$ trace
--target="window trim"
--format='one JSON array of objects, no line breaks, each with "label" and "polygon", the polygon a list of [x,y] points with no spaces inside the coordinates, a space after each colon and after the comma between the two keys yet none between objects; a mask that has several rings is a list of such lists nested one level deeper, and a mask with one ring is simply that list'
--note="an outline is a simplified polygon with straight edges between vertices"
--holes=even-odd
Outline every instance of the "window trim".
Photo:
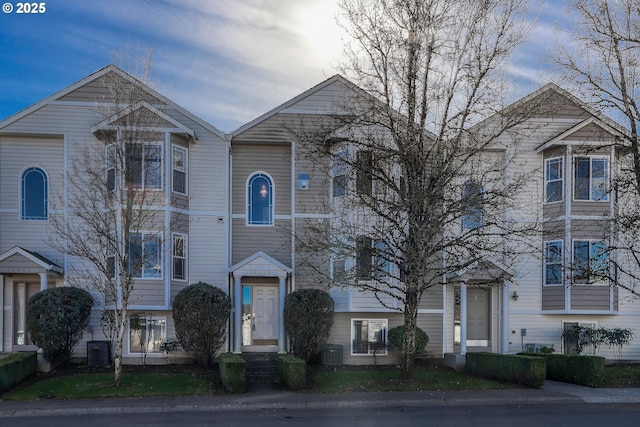
[{"label": "window trim", "polygon": [[[469,231],[484,227],[485,223],[484,206],[484,202],[485,192],[483,187],[480,183],[473,179],[468,179],[465,182],[462,194],[462,201],[463,205],[462,214],[460,218],[461,226],[463,230],[469,230]],[[473,202],[482,202],[480,203],[468,203],[469,198]],[[470,191],[475,189],[475,192]]]},{"label": "window trim", "polygon": [[[253,227],[273,227],[275,224],[275,190],[276,190],[274,181],[271,175],[264,171],[255,171],[248,176],[245,186],[246,194],[245,204],[246,210],[246,225]],[[264,223],[258,223],[252,222],[252,216],[251,212],[252,204],[251,202],[252,192],[251,186],[254,179],[259,177],[265,177],[269,183],[270,189],[269,187],[268,193],[270,197],[269,204],[269,215],[268,222]]]},{"label": "window trim", "polygon": [[[172,241],[172,255],[171,272],[171,276],[172,280],[179,281],[188,282],[188,268],[187,270],[188,262],[188,234],[175,232],[177,233],[172,233],[171,243]],[[184,246],[184,256],[177,256],[175,253],[175,241],[176,237],[183,238]],[[180,278],[176,277],[175,272],[175,263],[176,259],[183,260],[183,265],[184,277]]]},{"label": "window trim", "polygon": [[[345,149],[340,150],[332,156],[331,177],[331,199],[337,199],[347,196],[347,166],[348,150]],[[341,185],[336,185],[336,180],[340,177],[343,181]],[[336,188],[342,188],[342,194],[336,195]]]},{"label": "window trim", "polygon": [[[544,165],[544,204],[560,203],[564,202],[565,185],[564,172],[564,156],[555,156],[557,157],[546,158]],[[561,183],[560,199],[558,200],[549,201],[548,184],[559,182]],[[556,179],[549,179],[549,167],[552,162],[557,162],[560,161],[560,178]]]},{"label": "window trim", "polygon": [[[142,355],[156,357],[160,356],[164,356],[159,347],[157,351],[150,351],[146,352],[140,351],[132,351],[131,338],[132,336],[130,319],[127,320],[128,351],[128,355],[133,356],[133,355],[138,356]],[[160,342],[167,340],[167,317],[163,316],[141,316],[141,318],[145,320],[145,332],[148,336],[148,320],[155,321],[159,320],[163,321],[163,326],[162,328],[164,337],[163,335]]]},{"label": "window trim", "polygon": [[[589,272],[593,271],[592,270],[591,261],[591,250],[593,243],[601,243],[607,248],[608,246],[606,241],[597,239],[584,239],[579,238],[575,239],[572,239],[571,256],[572,263],[571,280],[571,285],[602,286],[609,286],[609,281],[608,277],[603,278],[598,281],[591,282],[591,275],[586,283],[582,283],[576,282],[576,268],[575,246],[576,242],[588,242],[589,244],[588,248],[589,254],[589,259],[588,257],[589,265]],[[609,255],[605,252],[606,257],[607,261],[607,266],[609,265],[608,261]]]},{"label": "window trim", "polygon": [[[609,202],[609,192],[611,188],[610,176],[611,162],[610,157],[606,155],[575,155],[572,162],[573,170],[573,179],[572,200],[575,202]],[[584,158],[589,159],[589,199],[578,199],[576,196],[576,189],[577,181],[576,177],[577,171],[576,163],[579,158]],[[606,160],[605,176],[606,186],[606,190],[604,194],[604,198],[600,200],[593,200],[593,178],[592,174],[593,166],[593,160],[597,160]]]},{"label": "window trim", "polygon": [[[19,182],[19,198],[20,202],[19,215],[21,221],[48,221],[49,211],[49,178],[45,169],[39,166],[29,166],[21,170]],[[25,186],[25,179],[27,175],[36,172],[42,176],[44,185],[43,202],[44,216],[28,216],[25,212],[27,197],[27,192]]]},{"label": "window trim", "polygon": [[370,335],[369,328],[371,322],[383,322],[383,328],[379,330],[384,330],[384,341],[387,345],[383,352],[376,353],[376,357],[379,356],[384,356],[388,355],[388,339],[389,323],[388,318],[350,318],[350,352],[351,356],[373,356],[374,354],[369,345],[370,341],[367,339],[367,353],[359,352],[355,352],[354,349],[355,335],[354,322],[359,321],[367,321],[367,334]]},{"label": "window trim", "polygon": [[[543,241],[543,286],[562,286],[564,283],[564,270],[563,266],[564,248],[564,244],[563,240],[553,240]],[[557,265],[560,264],[560,283],[547,283],[547,271],[548,265]],[[552,244],[560,244],[560,262],[548,262],[547,252],[547,248]]]},{"label": "window trim", "polygon": [[[172,144],[171,151],[172,166],[171,181],[171,186],[172,192],[179,194],[186,195],[188,194],[188,148],[183,147],[179,145]],[[184,192],[176,190],[174,177],[176,172],[184,173]],[[176,157],[176,151],[181,151],[184,158],[184,163],[182,168],[177,168],[175,163]]]}]

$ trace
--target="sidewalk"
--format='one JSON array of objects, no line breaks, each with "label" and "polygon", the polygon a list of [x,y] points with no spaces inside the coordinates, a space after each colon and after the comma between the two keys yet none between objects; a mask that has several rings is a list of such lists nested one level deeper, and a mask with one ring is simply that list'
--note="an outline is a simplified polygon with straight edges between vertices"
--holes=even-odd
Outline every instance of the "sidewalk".
[{"label": "sidewalk", "polygon": [[156,412],[211,411],[266,409],[338,408],[359,407],[404,407],[525,404],[600,403],[613,403],[640,404],[640,389],[594,389],[582,386],[546,381],[542,389],[527,389],[443,391],[363,393],[316,393],[275,390],[267,386],[253,386],[243,395],[134,398],[78,400],[46,400],[22,402],[0,402],[0,418],[19,416],[39,416],[73,414],[97,414],[121,412]]}]

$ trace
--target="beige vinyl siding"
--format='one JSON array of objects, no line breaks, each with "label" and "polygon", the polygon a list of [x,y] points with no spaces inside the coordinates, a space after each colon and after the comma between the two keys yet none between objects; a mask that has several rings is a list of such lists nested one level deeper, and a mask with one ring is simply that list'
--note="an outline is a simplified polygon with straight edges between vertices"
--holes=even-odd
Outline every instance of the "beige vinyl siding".
[{"label": "beige vinyl siding", "polygon": [[542,310],[565,310],[565,286],[542,286]]},{"label": "beige vinyl siding", "polygon": [[443,309],[443,286],[435,286],[424,292],[419,308],[420,309]]},{"label": "beige vinyl siding", "polygon": [[610,287],[605,285],[598,286],[596,285],[575,285],[571,287],[571,310],[610,310]]},{"label": "beige vinyl siding", "polygon": [[[227,253],[226,232],[227,223],[224,217],[222,222],[218,222],[218,217],[213,215],[199,215],[191,214],[190,218],[188,242],[188,284],[202,281],[218,287],[228,293],[228,276],[226,268]],[[181,284],[176,283],[171,289],[172,299],[186,283],[182,282]]]},{"label": "beige vinyl siding", "polygon": [[[604,145],[610,144],[616,141],[616,138],[608,131],[593,123],[592,123],[563,138],[567,141],[590,142],[598,142],[606,144]],[[593,152],[609,152],[609,148],[602,148]]]},{"label": "beige vinyl siding", "polygon": [[268,173],[273,179],[275,198],[274,202],[275,210],[275,215],[291,215],[291,187],[292,183],[291,172],[291,150],[289,145],[257,145],[233,144],[233,178],[232,185],[233,213],[246,215],[247,179],[256,172],[260,171]]},{"label": "beige vinyl siding", "polygon": [[[296,162],[295,189],[296,187],[295,200],[295,210],[297,214],[322,214],[330,212],[329,202],[331,187],[331,178],[329,174],[329,161],[319,164],[315,161],[311,161],[305,156],[297,156]],[[298,180],[299,174],[309,174],[309,190],[298,190]]]},{"label": "beige vinyl siding", "polygon": [[277,220],[274,226],[247,226],[244,219],[234,219],[232,225],[233,247],[233,251],[231,264],[233,265],[241,261],[259,251],[263,251],[270,256],[287,266],[291,267],[291,239],[284,230],[291,230],[290,220]]},{"label": "beige vinyl siding", "polygon": [[543,230],[543,241],[556,240],[563,240],[565,233],[565,221],[546,221],[542,224]]},{"label": "beige vinyl siding", "polygon": [[602,240],[607,242],[610,234],[610,222],[605,219],[603,220],[572,220],[571,225],[571,237],[575,240]]},{"label": "beige vinyl siding", "polygon": [[[168,302],[165,301],[165,289],[164,280],[160,279],[136,279],[134,290],[131,294],[130,303],[135,310],[135,306],[153,306],[164,307]],[[163,277],[171,272],[163,272]]]},{"label": "beige vinyl siding", "polygon": [[611,209],[611,201],[572,201],[571,210],[572,215],[586,215],[591,216],[610,217]]}]

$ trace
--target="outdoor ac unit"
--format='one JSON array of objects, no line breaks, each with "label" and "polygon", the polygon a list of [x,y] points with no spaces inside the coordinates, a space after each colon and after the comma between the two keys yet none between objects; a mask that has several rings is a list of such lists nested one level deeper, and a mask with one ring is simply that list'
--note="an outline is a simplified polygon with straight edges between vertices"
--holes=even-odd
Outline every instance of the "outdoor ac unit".
[{"label": "outdoor ac unit", "polygon": [[321,363],[326,366],[341,366],[343,363],[343,345],[327,344],[322,353],[321,358]]},{"label": "outdoor ac unit", "polygon": [[87,344],[87,365],[90,367],[102,367],[110,365],[110,346],[108,341],[88,341]]}]

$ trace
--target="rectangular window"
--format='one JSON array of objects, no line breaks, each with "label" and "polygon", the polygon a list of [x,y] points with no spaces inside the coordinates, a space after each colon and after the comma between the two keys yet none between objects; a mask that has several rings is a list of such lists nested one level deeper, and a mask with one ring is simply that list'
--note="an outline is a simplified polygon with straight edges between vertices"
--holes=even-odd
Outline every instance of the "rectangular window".
[{"label": "rectangular window", "polygon": [[336,198],[344,196],[346,194],[347,182],[347,163],[346,165],[347,151],[341,151],[333,158],[332,175],[332,197]]},{"label": "rectangular window", "polygon": [[160,347],[162,343],[166,338],[166,318],[147,318],[139,316],[132,316],[129,320],[129,349],[130,353],[161,353]]},{"label": "rectangular window", "polygon": [[573,242],[573,282],[577,284],[600,284],[604,283],[608,276],[608,261],[607,246],[603,241],[581,240],[577,240]]},{"label": "rectangular window", "polygon": [[128,148],[128,159],[126,175],[126,182],[134,188],[149,189],[162,189],[162,145],[153,143],[155,144],[131,144]]},{"label": "rectangular window", "polygon": [[562,201],[564,192],[563,187],[563,157],[559,157],[545,160],[545,202],[549,203]]},{"label": "rectangular window", "polygon": [[387,355],[387,343],[388,319],[352,319],[352,329],[351,334],[352,344],[351,355],[373,355],[375,350],[377,355]]},{"label": "rectangular window", "polygon": [[173,234],[172,257],[172,278],[175,280],[186,280],[187,278],[186,272],[187,262],[187,236],[183,234]]},{"label": "rectangular window", "polygon": [[373,155],[371,151],[360,151],[357,155],[356,185],[357,195],[372,195],[373,191],[373,169],[374,165],[373,160]]},{"label": "rectangular window", "polygon": [[160,234],[144,233],[131,233],[129,241],[129,271],[133,278],[162,278],[162,239]]},{"label": "rectangular window", "polygon": [[172,191],[181,194],[187,194],[187,155],[188,151],[185,148],[173,145],[173,156],[172,163],[173,167],[172,180]]},{"label": "rectangular window", "polygon": [[574,200],[597,201],[608,201],[609,162],[607,158],[597,157],[576,157],[574,160]]},{"label": "rectangular window", "polygon": [[105,150],[106,150],[106,183],[108,191],[114,191],[116,188],[116,151],[114,145],[108,145]]},{"label": "rectangular window", "polygon": [[389,246],[387,242],[383,240],[379,240],[374,242],[374,252],[372,261],[375,267],[375,273],[374,271],[375,278],[379,280],[386,279],[390,276],[392,270],[391,266],[390,257],[390,250]]},{"label": "rectangular window", "polygon": [[373,264],[372,263],[372,239],[365,236],[358,236],[356,243],[356,275],[358,280],[365,281],[372,279]]},{"label": "rectangular window", "polygon": [[332,279],[337,282],[343,282],[346,278],[346,262],[344,258],[337,258],[332,260]]},{"label": "rectangular window", "polygon": [[544,243],[544,271],[543,275],[544,279],[544,285],[560,285],[563,283],[562,262],[563,252],[562,254],[563,242],[561,241],[550,241]]}]

